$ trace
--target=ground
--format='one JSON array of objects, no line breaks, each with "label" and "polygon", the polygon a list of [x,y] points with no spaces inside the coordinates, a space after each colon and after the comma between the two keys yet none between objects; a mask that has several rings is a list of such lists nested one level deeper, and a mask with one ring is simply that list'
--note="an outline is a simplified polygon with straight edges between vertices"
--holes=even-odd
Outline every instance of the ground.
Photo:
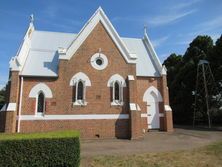
[{"label": "ground", "polygon": [[[209,163],[215,158],[214,163],[218,163],[222,165],[222,153],[219,159],[215,157],[210,154],[207,156],[202,155],[202,152],[205,153],[209,151],[205,146],[218,141],[222,141],[222,131],[218,130],[213,130],[209,131],[205,129],[195,129],[195,130],[187,128],[175,128],[175,133],[157,132],[152,132],[146,133],[144,139],[138,140],[125,140],[113,139],[83,140],[81,143],[81,158],[82,156],[81,166],[109,166],[109,161],[112,166],[142,166],[142,164],[139,165],[135,163],[147,162],[147,160],[152,161],[154,156],[159,161],[157,157],[164,157],[166,161],[168,159],[170,162],[175,155],[177,159],[185,160],[190,157],[185,154],[196,156],[199,157],[203,156],[211,159],[208,162],[206,158],[206,163]],[[123,162],[127,162],[129,163],[124,165]],[[178,164],[170,164],[173,165],[178,166]],[[189,160],[185,162],[189,163]],[[193,166],[190,163],[189,166]],[[216,149],[219,147],[215,147]],[[221,146],[222,149],[222,143]],[[195,159],[198,160],[198,158]]]}]

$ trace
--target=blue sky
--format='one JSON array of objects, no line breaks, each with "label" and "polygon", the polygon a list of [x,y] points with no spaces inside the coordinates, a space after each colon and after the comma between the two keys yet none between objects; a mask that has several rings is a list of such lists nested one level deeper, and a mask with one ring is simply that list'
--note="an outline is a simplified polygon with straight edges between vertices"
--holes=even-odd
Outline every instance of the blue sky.
[{"label": "blue sky", "polygon": [[209,35],[215,40],[222,34],[222,0],[139,0],[135,1],[125,0],[83,0],[79,1],[73,0],[37,0],[39,1],[25,0],[20,1],[12,0],[1,0],[0,3],[0,82],[0,89],[7,82],[8,74],[8,63],[11,57],[15,56],[29,23],[29,17],[33,12],[35,20],[34,23],[36,29],[40,30],[66,32],[70,32],[77,33],[99,6],[101,6],[113,24],[120,36],[125,37],[132,37],[141,38],[143,34],[144,25],[147,25],[148,34],[152,42],[161,61],[165,59],[172,53],[183,54],[191,41],[198,35]]}]

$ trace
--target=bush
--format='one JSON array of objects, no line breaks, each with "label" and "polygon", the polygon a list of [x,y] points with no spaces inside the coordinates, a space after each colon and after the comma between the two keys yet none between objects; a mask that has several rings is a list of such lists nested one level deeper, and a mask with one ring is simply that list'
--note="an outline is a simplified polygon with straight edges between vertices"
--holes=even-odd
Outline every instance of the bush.
[{"label": "bush", "polygon": [[33,167],[31,166],[52,167],[56,166],[59,167],[66,167],[70,166],[74,167],[78,167],[80,163],[80,148],[79,133],[74,131],[66,131],[62,132],[53,132],[43,133],[21,134],[0,134],[0,166],[21,167]]}]

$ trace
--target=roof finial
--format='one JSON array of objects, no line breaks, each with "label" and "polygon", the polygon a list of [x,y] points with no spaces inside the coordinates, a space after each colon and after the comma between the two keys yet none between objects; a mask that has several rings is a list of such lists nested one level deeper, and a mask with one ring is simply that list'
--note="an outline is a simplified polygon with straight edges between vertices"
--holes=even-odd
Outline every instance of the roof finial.
[{"label": "roof finial", "polygon": [[148,25],[144,24],[144,35],[147,35],[147,26]]},{"label": "roof finial", "polygon": [[34,15],[32,13],[30,16],[30,23],[33,23],[34,21]]}]

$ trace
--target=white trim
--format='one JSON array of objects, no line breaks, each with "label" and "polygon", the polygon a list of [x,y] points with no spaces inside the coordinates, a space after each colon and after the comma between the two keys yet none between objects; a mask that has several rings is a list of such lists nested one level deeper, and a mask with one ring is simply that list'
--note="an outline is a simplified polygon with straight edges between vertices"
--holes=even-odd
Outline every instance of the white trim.
[{"label": "white trim", "polygon": [[111,119],[129,119],[129,114],[86,114],[84,115],[46,115],[42,116],[28,115],[22,115],[20,116],[20,120],[90,120]]},{"label": "white trim", "polygon": [[132,111],[141,111],[141,109],[138,104],[134,103],[129,103],[130,109]]},{"label": "white trim", "polygon": [[31,89],[31,90],[29,94],[29,97],[33,98],[37,98],[36,97],[39,93],[41,90],[44,94],[46,99],[47,98],[51,98],[53,97],[51,89],[44,83],[40,83],[36,85]]},{"label": "white trim", "polygon": [[30,23],[28,28],[26,32],[22,42],[21,45],[20,45],[15,57],[12,57],[9,63],[10,65],[10,71],[21,71],[24,65],[28,55],[30,49],[31,43],[31,41],[32,35],[35,30],[33,23]]},{"label": "white trim", "polygon": [[[19,111],[18,115],[20,116],[21,114],[22,104],[23,90],[23,77],[21,77],[21,81],[20,94],[19,107]],[[17,131],[19,134],[20,130],[20,119],[18,119]]]},{"label": "white trim", "polygon": [[151,42],[147,34],[147,33],[144,34],[144,38],[143,40],[145,44],[146,48],[150,54],[154,62],[156,67],[157,67],[160,74],[161,74],[162,69],[162,65],[157,55]]},{"label": "white trim", "polygon": [[168,105],[164,105],[164,109],[167,113],[167,111],[172,111],[172,108]]},{"label": "white trim", "polygon": [[[102,70],[106,68],[108,64],[108,60],[106,56],[104,54],[100,53],[95,53],[91,58],[90,60],[92,67],[96,69],[97,70]],[[97,59],[101,59],[102,63],[101,65],[98,65],[96,62]]]},{"label": "white trim", "polygon": [[[160,93],[157,89],[158,88],[153,87],[155,86],[150,86],[145,92],[143,97],[143,101],[146,102],[161,102],[163,101],[162,97]],[[155,101],[154,101],[153,96],[154,94],[155,96]]]},{"label": "white trim", "polygon": [[80,31],[77,36],[77,37],[71,44],[68,48],[66,54],[67,55],[63,55],[59,56],[59,59],[67,59],[69,60],[75,53],[85,40],[88,36],[93,30],[99,22],[101,22],[112,39],[118,48],[125,59],[128,63],[136,63],[136,59],[135,55],[130,54],[130,53],[126,46],[123,42],[122,40],[115,29],[112,24],[107,17],[101,7],[100,6],[97,10],[87,22],[84,26]]},{"label": "white trim", "polygon": [[[141,116],[142,118],[146,118],[147,117],[147,113],[142,113]],[[159,113],[159,117],[164,117],[164,113]]]},{"label": "white trim", "polygon": [[131,103],[129,104],[130,106],[130,110],[133,111],[137,111],[137,107],[136,103]]},{"label": "white trim", "polygon": [[135,80],[134,76],[132,75],[128,75],[128,80],[131,81]]},{"label": "white trim", "polygon": [[80,72],[76,73],[71,79],[70,82],[70,86],[72,86],[76,85],[77,81],[78,82],[80,81],[78,80],[85,81],[85,86],[91,86],[91,82],[89,78],[86,74],[82,72]]},{"label": "white trim", "polygon": [[109,78],[109,79],[107,83],[107,87],[113,87],[113,82],[118,81],[118,82],[123,84],[121,85],[124,87],[126,87],[126,83],[124,78],[120,75],[119,74],[115,74],[113,75]]},{"label": "white trim", "polygon": [[73,102],[73,106],[86,106],[87,104],[88,103],[84,100],[75,100],[77,101]]},{"label": "white trim", "polygon": [[111,102],[111,106],[123,106],[124,103],[118,100],[114,100]]},{"label": "white trim", "polygon": [[167,75],[167,69],[165,65],[162,66],[161,75]]},{"label": "white trim", "polygon": [[7,107],[7,111],[16,111],[16,103],[9,103]]}]

